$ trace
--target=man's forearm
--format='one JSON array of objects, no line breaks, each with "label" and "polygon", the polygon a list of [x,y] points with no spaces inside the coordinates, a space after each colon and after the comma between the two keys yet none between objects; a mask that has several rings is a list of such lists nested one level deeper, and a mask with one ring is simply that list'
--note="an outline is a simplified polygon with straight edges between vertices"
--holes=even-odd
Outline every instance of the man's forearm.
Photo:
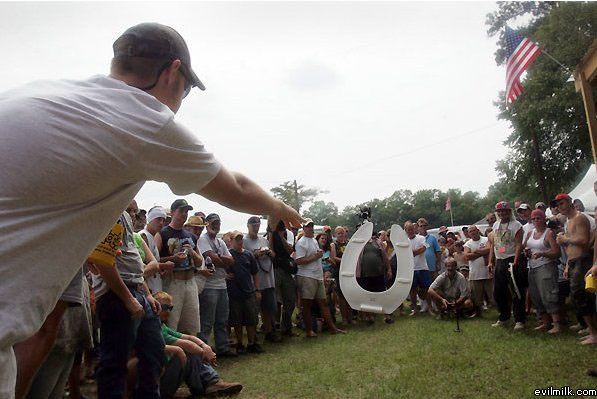
[{"label": "man's forearm", "polygon": [[247,177],[237,172],[231,172],[222,167],[217,176],[200,191],[200,194],[208,199],[219,203],[227,207],[240,212],[255,214],[269,214],[274,213],[283,207],[283,203],[269,194]]}]

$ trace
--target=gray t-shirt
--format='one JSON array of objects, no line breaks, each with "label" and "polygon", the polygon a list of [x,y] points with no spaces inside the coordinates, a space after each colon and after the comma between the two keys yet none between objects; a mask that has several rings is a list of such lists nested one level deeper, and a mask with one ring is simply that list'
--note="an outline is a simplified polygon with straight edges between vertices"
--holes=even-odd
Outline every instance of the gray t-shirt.
[{"label": "gray t-shirt", "polygon": [[[217,237],[213,240],[206,232],[201,235],[197,242],[197,245],[202,255],[205,257],[207,251],[213,251],[220,256],[231,256],[231,255],[224,241]],[[226,272],[224,268],[216,267],[214,274],[207,278],[202,276],[205,280],[204,289],[226,289]]]},{"label": "gray t-shirt", "polygon": [[87,280],[83,274],[83,266],[77,272],[65,290],[60,298],[60,300],[73,303],[82,304],[84,303],[83,290],[83,284],[87,284]]},{"label": "gray t-shirt", "polygon": [[[160,257],[159,251],[155,242],[154,236],[146,229],[142,229],[139,233],[143,236],[147,238],[147,242],[148,246],[155,258],[159,263]],[[162,278],[159,272],[145,280],[151,292],[154,293],[162,291],[163,287]]]},{"label": "gray t-shirt", "polygon": [[468,297],[470,293],[468,282],[464,276],[460,272],[456,272],[453,278],[448,278],[448,272],[446,271],[438,276],[429,287],[435,290],[440,291],[447,300],[456,300],[463,297]]},{"label": "gray t-shirt", "polygon": [[[271,258],[267,255],[264,255],[257,258],[259,283],[258,289],[262,290],[275,287],[275,278],[273,266]],[[246,235],[243,241],[245,249],[252,253],[257,250],[267,246],[269,249],[269,244],[266,238],[262,237],[258,237],[253,239]]]},{"label": "gray t-shirt", "polygon": [[[127,212],[123,212],[118,222],[124,226],[124,231],[123,244],[120,248],[122,254],[116,258],[116,267],[122,279],[125,283],[130,285],[141,284],[144,282],[143,272],[144,268],[144,264],[139,253],[134,241],[132,221],[130,216]],[[103,280],[100,275],[93,275],[93,284],[96,300],[108,291],[108,286]]]},{"label": "gray t-shirt", "polygon": [[[0,348],[7,348],[38,331],[75,274],[98,243],[104,238],[120,215],[147,180],[164,181],[177,196],[197,193],[217,175],[221,166],[196,135],[176,122],[172,111],[150,94],[110,77],[96,76],[85,80],[37,81],[0,94],[0,182],[0,199],[2,206],[0,219],[0,298]],[[43,242],[43,251],[35,250]]]}]

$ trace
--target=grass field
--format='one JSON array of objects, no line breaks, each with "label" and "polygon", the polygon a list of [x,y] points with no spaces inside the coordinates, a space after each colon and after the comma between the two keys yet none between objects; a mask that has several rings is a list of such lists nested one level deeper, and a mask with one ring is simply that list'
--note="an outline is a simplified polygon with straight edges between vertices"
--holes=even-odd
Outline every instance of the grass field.
[{"label": "grass field", "polygon": [[492,328],[491,324],[496,318],[495,312],[488,312],[483,319],[466,320],[461,323],[462,333],[454,333],[454,320],[440,321],[426,314],[415,318],[399,317],[393,325],[386,325],[380,317],[372,327],[361,324],[351,327],[347,335],[333,336],[322,334],[316,339],[295,338],[287,339],[284,343],[264,345],[266,353],[259,355],[245,355],[238,359],[221,361],[220,372],[224,380],[241,382],[246,386],[239,397],[252,398],[437,398],[530,398],[535,388],[570,386],[574,388],[597,388],[597,378],[586,375],[587,368],[597,367],[597,348],[577,345],[577,334],[570,332],[555,337],[533,331],[534,323],[530,322],[524,332],[513,332],[511,328]]}]

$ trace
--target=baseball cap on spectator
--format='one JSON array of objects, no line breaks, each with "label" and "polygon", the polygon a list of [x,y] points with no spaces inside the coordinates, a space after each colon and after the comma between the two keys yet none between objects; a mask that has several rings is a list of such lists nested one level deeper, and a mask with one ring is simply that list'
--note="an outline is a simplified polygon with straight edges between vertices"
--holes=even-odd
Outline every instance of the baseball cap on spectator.
[{"label": "baseball cap on spectator", "polygon": [[439,229],[438,233],[440,234],[445,233],[448,231],[447,227],[445,226],[441,226]]},{"label": "baseball cap on spectator", "polygon": [[185,208],[188,210],[192,210],[194,208],[193,207],[189,205],[187,201],[184,199],[177,199],[171,204],[171,208],[170,209],[172,212],[178,209]]},{"label": "baseball cap on spectator", "polygon": [[530,208],[529,204],[523,203],[518,206],[517,211],[522,209],[523,210],[529,210]]},{"label": "baseball cap on spectator", "polygon": [[561,193],[556,195],[554,200],[557,202],[558,201],[563,200],[567,200],[571,202],[572,200],[572,198],[566,193]]},{"label": "baseball cap on spectator", "polygon": [[113,44],[114,57],[135,57],[169,61],[173,61],[179,59],[181,63],[180,70],[183,75],[192,86],[205,90],[205,87],[191,67],[191,60],[188,48],[183,38],[177,31],[170,27],[157,23],[141,23],[126,30]]},{"label": "baseball cap on spectator", "polygon": [[303,227],[310,225],[314,225],[314,223],[312,219],[308,218],[306,218],[304,222],[302,224]]},{"label": "baseball cap on spectator", "polygon": [[253,216],[249,218],[247,222],[248,225],[254,225],[259,224],[261,223],[261,219],[257,216]]},{"label": "baseball cap on spectator", "polygon": [[165,219],[167,218],[167,214],[166,209],[160,206],[157,206],[150,209],[147,214],[147,223],[149,223],[156,219],[161,217]]},{"label": "baseball cap on spectator", "polygon": [[332,230],[330,226],[323,226],[323,232],[327,232]]},{"label": "baseball cap on spectator", "polygon": [[206,216],[205,220],[208,224],[216,221],[220,221],[221,220],[218,214],[212,213]]},{"label": "baseball cap on spectator", "polygon": [[231,240],[234,240],[238,238],[236,237],[244,237],[243,233],[237,230],[231,231],[233,232],[228,233]]},{"label": "baseball cap on spectator", "polygon": [[202,217],[193,215],[194,216],[190,216],[185,224],[185,226],[202,227],[208,226],[207,225]]},{"label": "baseball cap on spectator", "polygon": [[542,208],[546,208],[546,206],[544,202],[537,202],[535,205],[535,209]]},{"label": "baseball cap on spectator", "polygon": [[510,204],[506,201],[499,201],[495,206],[495,210],[510,210]]}]

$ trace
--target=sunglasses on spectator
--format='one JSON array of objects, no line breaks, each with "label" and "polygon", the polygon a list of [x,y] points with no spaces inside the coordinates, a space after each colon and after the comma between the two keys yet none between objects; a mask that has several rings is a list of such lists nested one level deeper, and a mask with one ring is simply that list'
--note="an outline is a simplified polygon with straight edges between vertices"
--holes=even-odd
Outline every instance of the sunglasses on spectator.
[{"label": "sunglasses on spectator", "polygon": [[161,306],[162,310],[167,311],[168,311],[168,312],[173,310],[174,306],[172,305],[164,304],[162,305]]}]

